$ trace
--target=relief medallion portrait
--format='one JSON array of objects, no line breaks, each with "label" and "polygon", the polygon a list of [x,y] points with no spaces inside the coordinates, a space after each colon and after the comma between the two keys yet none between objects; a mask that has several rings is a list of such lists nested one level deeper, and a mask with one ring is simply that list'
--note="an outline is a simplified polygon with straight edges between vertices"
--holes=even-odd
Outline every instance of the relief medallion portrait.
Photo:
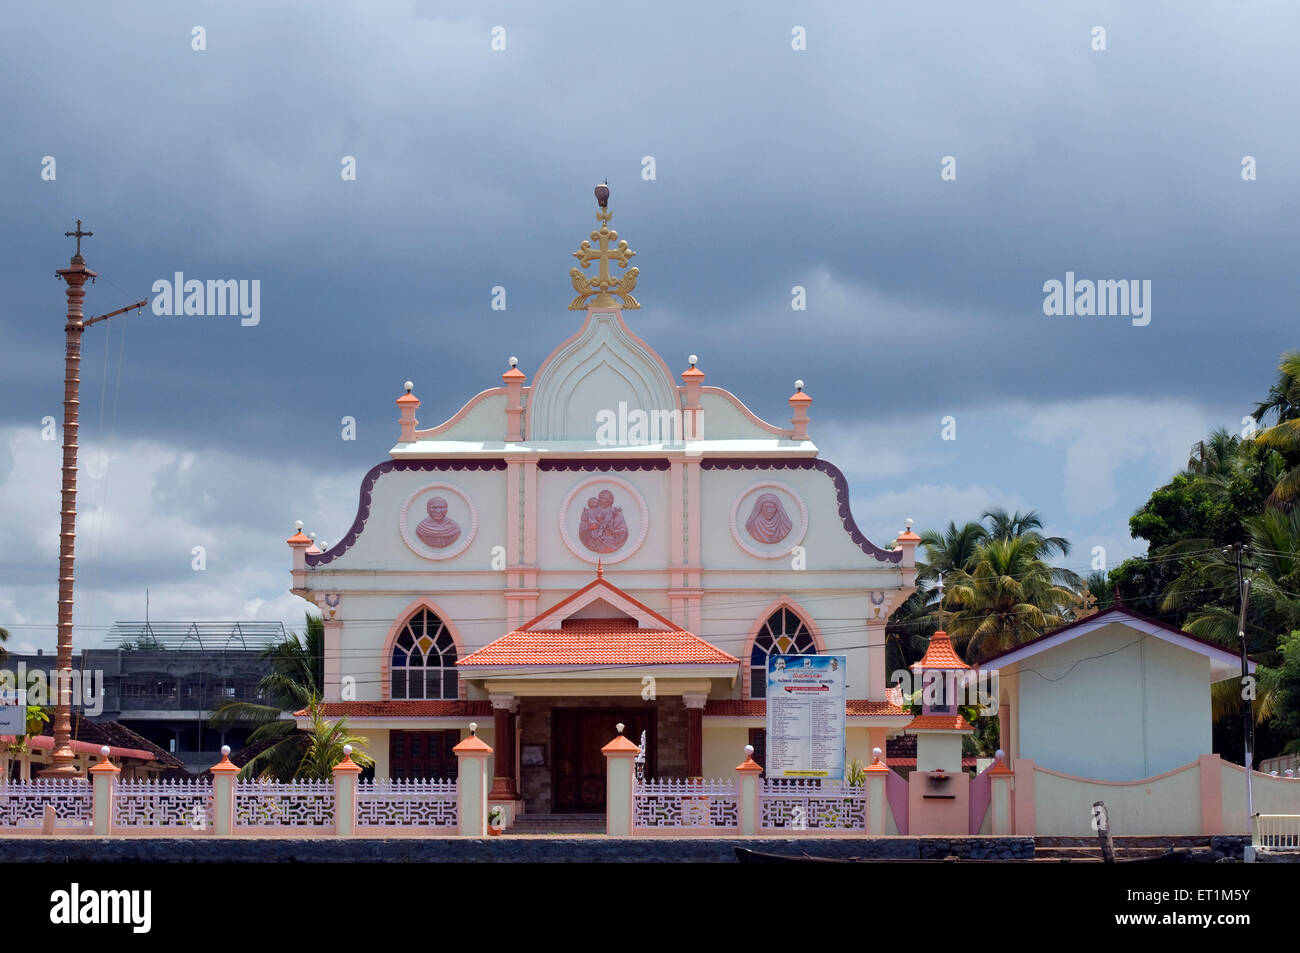
[{"label": "relief medallion portrait", "polygon": [[561,508],[560,529],[564,542],[573,553],[588,562],[617,563],[636,551],[648,531],[649,515],[644,499],[632,485],[621,479],[603,476],[583,481],[570,491]]},{"label": "relief medallion portrait", "polygon": [[764,558],[775,558],[787,555],[803,540],[808,524],[807,508],[800,497],[788,485],[772,482],[763,482],[747,488],[736,498],[731,510],[730,525],[733,538],[740,547],[752,555]]},{"label": "relief medallion portrait", "polygon": [[419,556],[433,560],[451,559],[464,551],[472,541],[477,529],[477,513],[469,497],[457,488],[447,484],[432,484],[419,489],[407,499],[400,516],[400,532],[408,547]]}]

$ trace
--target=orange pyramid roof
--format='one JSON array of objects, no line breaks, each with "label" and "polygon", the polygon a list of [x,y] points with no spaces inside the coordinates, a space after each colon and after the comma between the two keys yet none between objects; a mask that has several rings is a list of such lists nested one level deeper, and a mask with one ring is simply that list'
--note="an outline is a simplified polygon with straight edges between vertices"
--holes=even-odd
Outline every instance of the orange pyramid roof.
[{"label": "orange pyramid roof", "polygon": [[922,659],[909,667],[913,670],[938,670],[947,669],[967,670],[971,668],[968,664],[964,662],[956,652],[947,633],[943,631],[936,631],[932,636],[926,651]]}]

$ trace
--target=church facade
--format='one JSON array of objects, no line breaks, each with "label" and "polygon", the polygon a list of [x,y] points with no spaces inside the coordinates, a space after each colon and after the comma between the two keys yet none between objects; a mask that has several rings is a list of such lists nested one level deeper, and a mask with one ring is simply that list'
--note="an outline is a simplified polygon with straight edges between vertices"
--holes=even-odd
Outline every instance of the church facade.
[{"label": "church facade", "polygon": [[599,227],[574,255],[574,330],[528,377],[512,357],[506,371],[445,422],[422,428],[414,386],[397,399],[400,433],[389,457],[364,475],[356,519],[345,537],[322,551],[300,528],[291,539],[293,592],[318,605],[326,630],[324,711],[366,738],[378,777],[448,777],[456,771],[451,749],[474,723],[494,752],[492,801],[514,811],[564,813],[604,811],[605,764],[600,752],[621,722],[634,742],[645,738],[646,777],[730,777],[749,742],[763,755],[767,654],[829,653],[847,657],[848,757],[863,760],[912,721],[887,687],[885,629],[888,616],[914,589],[916,536],[908,527],[888,549],[868,541],[853,521],[845,478],[808,437],[810,398],[797,383],[788,426],[762,421],[731,391],[708,384],[693,354],[678,375],[635,331],[637,268],[627,268],[633,254],[609,227],[608,188],[597,187]]}]

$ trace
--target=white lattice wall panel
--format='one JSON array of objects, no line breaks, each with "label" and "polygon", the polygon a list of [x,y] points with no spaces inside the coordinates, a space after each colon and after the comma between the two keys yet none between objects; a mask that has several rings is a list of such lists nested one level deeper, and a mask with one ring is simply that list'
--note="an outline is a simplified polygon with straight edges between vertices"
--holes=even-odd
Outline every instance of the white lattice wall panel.
[{"label": "white lattice wall panel", "polygon": [[237,783],[235,793],[235,826],[240,827],[320,827],[334,825],[334,787],[331,781],[268,782],[254,781]]},{"label": "white lattice wall panel", "polygon": [[128,780],[119,782],[114,800],[113,823],[118,827],[164,828],[172,827],[207,830],[213,822],[212,786],[206,779],[185,780]]},{"label": "white lattice wall panel", "polygon": [[735,829],[739,827],[739,794],[735,782],[729,781],[690,782],[681,780],[655,780],[636,783],[634,790],[634,826],[645,828],[718,829]]},{"label": "white lattice wall panel", "polygon": [[365,827],[403,828],[408,827],[457,828],[458,823],[458,794],[456,781],[383,779],[359,783],[357,791],[357,825]]},{"label": "white lattice wall panel", "polygon": [[66,827],[93,827],[92,785],[87,780],[57,780],[39,779],[24,782],[20,781],[0,783],[0,827],[27,828],[40,828],[43,823],[45,804],[53,805],[59,825]]},{"label": "white lattice wall panel", "polygon": [[849,830],[867,832],[867,804],[864,786],[852,786],[836,781],[825,782],[815,779],[782,779],[773,781],[764,780],[759,790],[760,812],[760,827],[765,830]]}]

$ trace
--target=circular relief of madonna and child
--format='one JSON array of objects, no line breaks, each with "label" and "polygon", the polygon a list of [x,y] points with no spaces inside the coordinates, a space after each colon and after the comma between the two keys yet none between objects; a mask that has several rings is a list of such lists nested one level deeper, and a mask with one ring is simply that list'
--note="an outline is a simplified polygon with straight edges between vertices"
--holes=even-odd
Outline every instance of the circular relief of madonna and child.
[{"label": "circular relief of madonna and child", "polygon": [[591,563],[599,561],[612,564],[627,558],[638,549],[648,532],[648,511],[643,497],[631,484],[613,477],[598,477],[582,482],[570,491],[561,507],[560,528],[562,538],[569,549],[580,558]]}]

